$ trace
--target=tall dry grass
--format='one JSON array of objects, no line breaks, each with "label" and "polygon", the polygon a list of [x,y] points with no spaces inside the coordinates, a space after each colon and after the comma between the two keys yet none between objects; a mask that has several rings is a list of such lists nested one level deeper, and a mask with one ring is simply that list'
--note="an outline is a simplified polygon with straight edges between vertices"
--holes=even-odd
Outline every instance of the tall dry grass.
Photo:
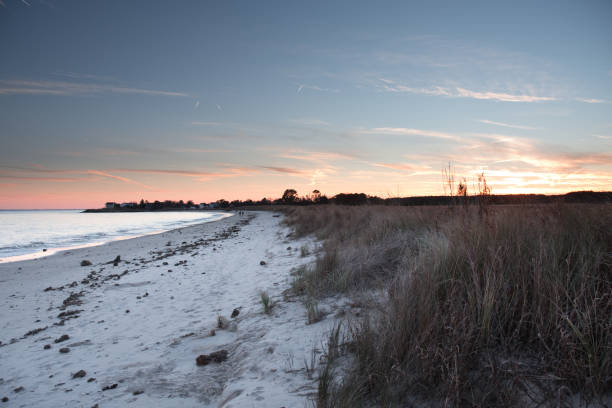
[{"label": "tall dry grass", "polygon": [[352,407],[358,395],[361,402],[383,406],[405,406],[416,400],[451,406],[560,406],[587,401],[595,404],[609,397],[612,383],[612,205],[545,205],[541,206],[497,206],[482,212],[476,207],[317,207],[292,209],[286,216],[298,235],[315,234],[323,241],[324,251],[313,267],[301,271],[294,288],[313,297],[335,292],[384,287],[388,296],[370,315],[352,326],[350,348],[354,357],[354,365],[346,375],[343,384],[328,392],[320,406],[346,406],[344,396],[350,396]]}]

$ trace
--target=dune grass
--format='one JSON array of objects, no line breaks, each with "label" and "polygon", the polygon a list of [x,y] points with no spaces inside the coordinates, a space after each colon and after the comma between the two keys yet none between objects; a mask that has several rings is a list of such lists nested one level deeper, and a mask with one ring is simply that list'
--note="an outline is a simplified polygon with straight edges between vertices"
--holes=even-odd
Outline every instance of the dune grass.
[{"label": "dune grass", "polygon": [[298,235],[314,234],[323,241],[323,252],[311,268],[302,268],[293,289],[310,297],[382,288],[385,294],[367,316],[351,325],[349,344],[354,363],[334,389],[330,389],[332,366],[323,373],[325,395],[319,395],[318,406],[409,406],[413,403],[452,406],[559,406],[585,401],[596,404],[609,397],[612,381],[612,206],[588,204],[500,206],[483,209],[476,206],[435,207],[321,206],[288,210],[286,221]]}]

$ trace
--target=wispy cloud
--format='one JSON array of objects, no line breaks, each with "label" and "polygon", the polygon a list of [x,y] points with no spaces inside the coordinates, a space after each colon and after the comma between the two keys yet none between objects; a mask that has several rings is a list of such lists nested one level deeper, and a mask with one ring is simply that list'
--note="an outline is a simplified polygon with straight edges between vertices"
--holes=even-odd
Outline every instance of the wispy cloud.
[{"label": "wispy cloud", "polygon": [[153,187],[125,177],[110,174],[102,171],[96,170],[87,170],[87,173],[112,179],[121,181],[125,183],[131,184],[138,185],[147,189],[153,189]]},{"label": "wispy cloud", "polygon": [[227,169],[224,171],[202,171],[194,170],[172,169],[128,169],[124,168],[112,170],[117,173],[133,173],[155,175],[166,175],[188,177],[197,179],[199,181],[208,181],[221,178],[229,178],[243,176],[259,172],[255,169],[244,167],[233,167]]},{"label": "wispy cloud", "polygon": [[188,93],[129,87],[107,84],[75,82],[53,81],[19,80],[0,80],[0,95],[15,95],[19,94],[26,95],[64,95],[68,96],[81,95],[87,95],[105,93],[134,94],[153,96],[190,97]]},{"label": "wispy cloud", "polygon": [[608,101],[602,99],[586,98],[575,98],[575,100],[580,102],[592,104],[596,104],[607,103]]},{"label": "wispy cloud", "polygon": [[319,119],[313,118],[298,118],[294,119],[291,119],[288,121],[294,124],[306,126],[328,126],[331,124],[330,123]]},{"label": "wispy cloud", "polygon": [[279,157],[284,158],[304,161],[325,163],[328,164],[333,161],[346,160],[352,160],[356,159],[356,156],[344,153],[328,152],[309,151],[299,150],[289,150],[279,154]]},{"label": "wispy cloud", "polygon": [[527,95],[519,95],[506,93],[492,92],[488,91],[480,92],[469,90],[462,88],[456,88],[457,94],[456,96],[460,97],[464,97],[485,100],[495,100],[507,102],[532,102],[553,101],[557,99],[553,97],[547,97]]},{"label": "wispy cloud", "polygon": [[395,135],[418,136],[442,139],[453,140],[461,141],[463,138],[455,134],[451,133],[427,130],[408,128],[382,127],[377,127],[379,128],[374,128],[360,131],[359,133],[366,134],[380,134]]},{"label": "wispy cloud", "polygon": [[593,135],[593,136],[600,139],[608,140],[612,140],[612,136],[608,135],[602,135],[597,134]]},{"label": "wispy cloud", "polygon": [[304,89],[317,91],[322,92],[335,92],[333,93],[341,92],[338,89],[328,88],[321,87],[316,85],[300,84],[297,89],[297,93],[301,93]]},{"label": "wispy cloud", "polygon": [[32,176],[10,175],[4,175],[0,174],[0,179],[9,179],[31,181],[54,182],[64,183],[73,182],[83,181],[87,180],[86,178],[64,177],[40,177]]},{"label": "wispy cloud", "polygon": [[291,168],[284,167],[270,166],[259,166],[260,168],[280,173],[298,175],[303,175],[304,171]]},{"label": "wispy cloud", "polygon": [[502,123],[504,122],[499,122],[483,119],[478,120],[478,122],[482,123],[487,124],[504,127],[509,128],[525,130],[536,130],[536,128],[534,127],[521,125]]},{"label": "wispy cloud", "polygon": [[412,87],[399,84],[392,80],[379,78],[379,81],[383,84],[379,84],[379,88],[391,92],[403,92],[436,96],[440,96],[460,98],[468,98],[482,100],[493,100],[507,102],[535,102],[554,101],[558,99],[550,96],[539,96],[524,94],[515,94],[503,92],[485,91],[475,91],[460,87],[450,87],[434,86],[429,88],[417,87]]},{"label": "wispy cloud", "polygon": [[[106,178],[140,186],[147,189],[153,189],[150,186],[128,178],[111,174],[107,172],[93,169],[82,170],[74,169],[50,169],[37,165],[33,165],[32,167],[14,166],[0,165],[0,168],[7,169],[0,173],[0,178],[16,179],[49,182],[71,182],[88,181],[87,176],[93,176]],[[84,177],[58,177],[54,175],[80,175]],[[38,176],[38,174],[47,175],[52,175],[54,176]]]},{"label": "wispy cloud", "polygon": [[69,72],[57,72],[53,74],[53,75],[75,79],[83,79],[97,81],[102,81],[115,82],[118,80],[113,77],[102,75],[83,73],[79,73],[73,72],[67,71]]}]

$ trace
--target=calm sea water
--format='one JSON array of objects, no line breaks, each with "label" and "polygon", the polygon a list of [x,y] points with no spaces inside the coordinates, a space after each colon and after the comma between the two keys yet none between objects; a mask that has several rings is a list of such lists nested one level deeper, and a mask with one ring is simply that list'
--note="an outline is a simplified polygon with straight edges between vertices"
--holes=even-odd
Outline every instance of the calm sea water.
[{"label": "calm sea water", "polygon": [[15,210],[2,210],[0,214],[0,262],[12,261],[11,257],[33,254],[50,254],[55,249],[94,245],[118,239],[148,234],[205,222],[215,221],[227,216],[227,213],[215,212],[152,212],[130,213],[83,213],[79,210]]}]

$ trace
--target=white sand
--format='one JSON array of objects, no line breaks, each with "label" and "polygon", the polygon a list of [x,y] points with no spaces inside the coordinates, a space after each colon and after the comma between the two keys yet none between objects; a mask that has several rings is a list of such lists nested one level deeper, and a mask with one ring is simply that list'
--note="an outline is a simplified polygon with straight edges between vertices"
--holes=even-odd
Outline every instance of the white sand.
[{"label": "white sand", "polygon": [[[307,325],[306,309],[298,299],[285,299],[282,294],[290,285],[292,268],[311,261],[312,257],[300,257],[299,248],[304,245],[314,248],[313,240],[295,241],[287,238],[288,229],[280,225],[281,216],[259,211],[251,216],[234,216],[218,221],[153,235],[60,253],[44,258],[0,265],[0,397],[10,398],[0,406],[41,407],[121,407],[299,407],[312,405],[309,399],[316,391],[316,381],[305,371],[305,361],[310,362],[313,348],[322,349],[321,341],[336,320],[330,316],[317,324]],[[222,349],[229,351],[228,361],[197,367],[195,358]],[[260,290],[266,290],[276,304],[270,315],[264,314],[260,298]],[[82,304],[59,309],[69,294],[83,291]],[[68,319],[59,327],[58,313],[81,309],[77,318]],[[219,314],[229,319],[235,330],[216,329]],[[40,333],[23,337],[29,330],[45,327]],[[85,369],[86,377],[73,379],[72,374]],[[108,265],[118,254],[122,258],[118,266]],[[60,343],[53,342],[65,333],[71,338]],[[240,308],[240,314],[234,319],[229,318],[234,308]],[[85,258],[94,264],[81,268],[80,263]],[[88,283],[83,280],[93,271],[97,272]],[[69,353],[59,353],[61,347],[69,347]],[[103,387],[113,385],[117,388],[102,391]],[[216,330],[216,336],[210,336],[211,328]],[[111,274],[122,275],[126,275],[108,279]],[[63,286],[62,290],[44,290]]]}]

